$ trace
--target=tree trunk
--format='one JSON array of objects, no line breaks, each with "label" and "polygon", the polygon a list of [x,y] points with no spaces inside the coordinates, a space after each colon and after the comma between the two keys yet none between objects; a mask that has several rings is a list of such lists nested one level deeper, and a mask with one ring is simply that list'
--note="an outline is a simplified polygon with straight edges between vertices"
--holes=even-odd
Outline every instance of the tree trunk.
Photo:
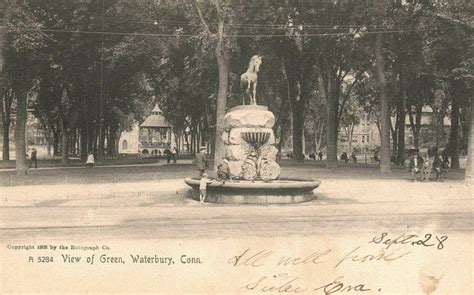
[{"label": "tree trunk", "polygon": [[62,164],[67,164],[68,162],[68,131],[66,125],[63,118],[60,118],[61,138],[61,160]]},{"label": "tree trunk", "polygon": [[460,168],[459,157],[460,144],[459,131],[459,108],[458,99],[453,96],[452,99],[451,125],[450,144],[451,168],[458,169]]},{"label": "tree trunk", "polygon": [[109,134],[107,142],[107,153],[110,155],[116,155],[117,153],[116,147],[117,135],[117,131],[118,127],[114,124],[111,124],[109,132]]},{"label": "tree trunk", "polygon": [[10,149],[9,142],[10,122],[10,116],[9,111],[7,115],[6,112],[3,112],[3,119],[2,117],[3,123],[3,152],[2,150],[3,155],[2,159],[5,160],[10,160],[10,155],[9,157]]},{"label": "tree trunk", "polygon": [[281,118],[279,126],[279,140],[277,148],[278,148],[278,160],[281,160],[282,155],[281,154],[282,148],[287,134],[287,130],[289,114],[289,105],[288,100],[284,100],[284,104],[283,102],[282,105],[280,115]]},{"label": "tree trunk", "polygon": [[405,122],[406,112],[404,111],[400,113],[399,112],[400,120],[398,127],[398,132],[397,137],[398,135],[397,144],[397,162],[399,165],[403,165],[406,157],[405,144]]},{"label": "tree trunk", "polygon": [[92,150],[95,154],[97,158],[98,155],[98,150],[99,132],[99,127],[95,127],[94,125],[93,130],[94,130],[93,134],[92,149]]},{"label": "tree trunk", "polygon": [[87,128],[87,124],[83,124],[80,130],[80,152],[81,160],[86,160],[88,153],[88,143]]},{"label": "tree trunk", "polygon": [[191,142],[191,149],[190,151],[192,155],[195,155],[196,154],[195,141],[195,127],[193,127],[190,135],[191,139],[190,138]]},{"label": "tree trunk", "polygon": [[224,131],[223,126],[223,122],[225,115],[228,85],[228,73],[229,61],[227,49],[225,48],[223,36],[224,32],[224,19],[220,12],[218,12],[219,16],[218,25],[218,42],[216,48],[216,56],[218,63],[219,85],[216,106],[216,119],[214,155],[214,171],[217,171],[217,166],[220,164],[221,160],[225,155],[224,143],[221,136]]},{"label": "tree trunk", "polygon": [[338,100],[336,96],[336,84],[333,78],[335,76],[334,71],[330,65],[326,65],[327,73],[327,77],[326,82],[327,86],[327,90],[325,94],[327,103],[327,135],[327,162],[326,164],[327,168],[337,168],[337,150],[338,128]]},{"label": "tree trunk", "polygon": [[469,108],[466,108],[466,106],[461,106],[460,109],[460,134],[461,132],[460,141],[460,151],[464,149],[464,148],[468,146],[469,133],[470,129]]},{"label": "tree trunk", "polygon": [[5,53],[5,37],[7,30],[6,22],[11,18],[11,12],[17,2],[14,0],[10,0],[5,4],[5,8],[3,17],[5,21],[0,20],[0,98],[2,101],[2,107],[3,135],[3,143],[2,160],[10,160],[9,136],[10,126],[11,99],[14,97],[6,98],[4,78],[5,77],[3,69],[5,68],[5,64],[6,60],[4,57]]},{"label": "tree trunk", "polygon": [[59,130],[56,128],[53,132],[53,154],[54,156],[58,156],[59,154]]},{"label": "tree trunk", "polygon": [[[3,92],[1,91],[5,89],[0,89],[0,93],[1,105],[0,105],[2,117],[3,129],[3,152],[2,150],[3,155],[2,160],[10,160],[10,136],[9,136],[11,121],[11,107],[13,99],[13,94],[12,90]],[[1,76],[0,77],[0,87],[2,87]]]},{"label": "tree trunk", "polygon": [[50,157],[51,157],[51,143],[52,139],[51,136],[51,132],[49,128],[48,127],[46,131],[45,135],[46,133],[47,147],[47,156]]},{"label": "tree trunk", "polygon": [[278,161],[281,161],[282,155],[281,153],[283,145],[285,141],[287,130],[289,116],[290,104],[290,88],[288,78],[285,67],[284,59],[283,58],[281,67],[282,69],[282,73],[285,79],[285,85],[282,89],[281,93],[282,99],[282,103],[280,109],[278,120],[278,124],[274,126],[274,133],[277,134],[277,127],[279,130],[279,139],[277,147],[278,151],[277,158]]},{"label": "tree trunk", "polygon": [[415,148],[418,149],[419,149],[420,141],[420,137],[419,137],[421,129],[421,124],[422,110],[422,106],[421,104],[417,106],[416,112],[416,116],[414,132],[414,138]]},{"label": "tree trunk", "polygon": [[395,119],[395,127],[392,126],[392,120],[390,120],[390,124],[392,143],[392,147],[393,153],[397,153],[398,145],[398,140],[399,122],[399,118],[398,113]]},{"label": "tree trunk", "polygon": [[471,97],[470,114],[470,125],[469,123],[470,128],[468,138],[468,148],[467,163],[465,175],[465,181],[470,183],[474,183],[474,106]]},{"label": "tree trunk", "polygon": [[385,69],[383,52],[382,37],[382,33],[377,33],[376,36],[375,45],[376,65],[379,88],[380,96],[381,111],[380,118],[381,140],[381,149],[380,170],[382,173],[386,173],[391,172],[390,161],[390,113],[389,100],[387,94],[386,86]]},{"label": "tree trunk", "polygon": [[349,156],[353,151],[353,147],[352,149],[353,144],[352,142],[353,138],[353,134],[354,126],[352,125],[348,127],[347,137],[348,139],[348,150]]},{"label": "tree trunk", "polygon": [[14,133],[15,141],[16,170],[17,176],[22,176],[27,175],[28,165],[26,146],[26,139],[25,132],[26,134],[27,112],[27,93],[25,89],[17,89],[16,94],[17,92],[17,109],[16,116],[15,135]]},{"label": "tree trunk", "polygon": [[397,112],[399,121],[398,125],[397,150],[397,162],[399,165],[403,165],[405,161],[406,154],[405,149],[405,138],[406,104],[407,98],[406,81],[405,74],[404,74],[402,61],[403,57],[399,55],[399,74],[400,84],[401,96],[398,106],[397,104],[398,109]]},{"label": "tree trunk", "polygon": [[71,131],[69,137],[69,142],[72,144],[69,144],[69,150],[71,155],[76,156],[77,154],[76,146],[77,138],[77,129],[74,129],[72,133]]},{"label": "tree trunk", "polygon": [[105,128],[102,124],[99,128],[99,139],[98,148],[100,156],[105,154],[105,148],[106,130]]},{"label": "tree trunk", "polygon": [[[292,139],[293,147],[293,155],[296,162],[302,163],[304,159],[303,151],[304,152],[303,142],[304,134],[303,136],[304,128],[304,115],[305,111],[304,108],[305,106],[304,101],[305,101],[303,97],[300,97],[297,101],[295,98],[292,102],[291,112],[292,110],[292,125],[293,135]],[[302,92],[299,96],[303,96]]]},{"label": "tree trunk", "polygon": [[316,153],[318,153],[321,149],[322,142],[324,129],[324,121],[322,121],[319,123],[319,127],[316,131],[316,139],[315,137],[316,143]]}]

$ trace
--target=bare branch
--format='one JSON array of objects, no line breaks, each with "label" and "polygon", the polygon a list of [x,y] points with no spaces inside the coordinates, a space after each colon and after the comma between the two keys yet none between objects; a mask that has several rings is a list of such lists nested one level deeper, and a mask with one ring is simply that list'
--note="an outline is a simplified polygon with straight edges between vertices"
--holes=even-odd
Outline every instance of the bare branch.
[{"label": "bare branch", "polygon": [[192,3],[192,4],[196,11],[200,20],[202,26],[207,35],[213,35],[209,28],[205,19],[204,18],[197,2],[197,0],[193,0]]}]

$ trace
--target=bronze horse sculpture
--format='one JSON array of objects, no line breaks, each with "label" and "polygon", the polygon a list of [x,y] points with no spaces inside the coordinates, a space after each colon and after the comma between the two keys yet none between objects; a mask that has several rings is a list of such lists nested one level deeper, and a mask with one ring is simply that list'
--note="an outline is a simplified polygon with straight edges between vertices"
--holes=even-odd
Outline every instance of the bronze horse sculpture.
[{"label": "bronze horse sculpture", "polygon": [[243,105],[245,105],[246,99],[247,97],[250,105],[257,105],[256,98],[257,74],[259,70],[260,64],[261,66],[263,56],[259,55],[254,55],[250,60],[248,68],[246,72],[241,75],[241,83],[240,83],[243,94]]}]

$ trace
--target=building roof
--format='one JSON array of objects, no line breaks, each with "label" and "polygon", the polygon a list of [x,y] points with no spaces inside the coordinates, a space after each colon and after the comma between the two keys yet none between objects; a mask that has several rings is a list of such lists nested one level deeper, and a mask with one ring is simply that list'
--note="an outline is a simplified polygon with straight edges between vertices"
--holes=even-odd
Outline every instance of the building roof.
[{"label": "building roof", "polygon": [[145,121],[139,126],[141,127],[172,127],[165,119],[163,115],[161,110],[158,105],[155,105],[154,109],[152,111],[151,115],[147,117]]}]

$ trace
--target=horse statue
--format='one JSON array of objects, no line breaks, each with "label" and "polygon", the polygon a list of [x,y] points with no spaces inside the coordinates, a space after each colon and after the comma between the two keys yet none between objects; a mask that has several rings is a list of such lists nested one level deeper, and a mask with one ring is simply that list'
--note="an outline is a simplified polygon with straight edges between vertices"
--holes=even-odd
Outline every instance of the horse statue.
[{"label": "horse statue", "polygon": [[241,83],[240,83],[243,94],[243,104],[244,106],[247,97],[249,101],[249,104],[253,105],[257,105],[256,98],[257,74],[259,70],[260,64],[261,66],[263,56],[259,55],[254,55],[250,60],[248,68],[246,72],[241,75]]}]

